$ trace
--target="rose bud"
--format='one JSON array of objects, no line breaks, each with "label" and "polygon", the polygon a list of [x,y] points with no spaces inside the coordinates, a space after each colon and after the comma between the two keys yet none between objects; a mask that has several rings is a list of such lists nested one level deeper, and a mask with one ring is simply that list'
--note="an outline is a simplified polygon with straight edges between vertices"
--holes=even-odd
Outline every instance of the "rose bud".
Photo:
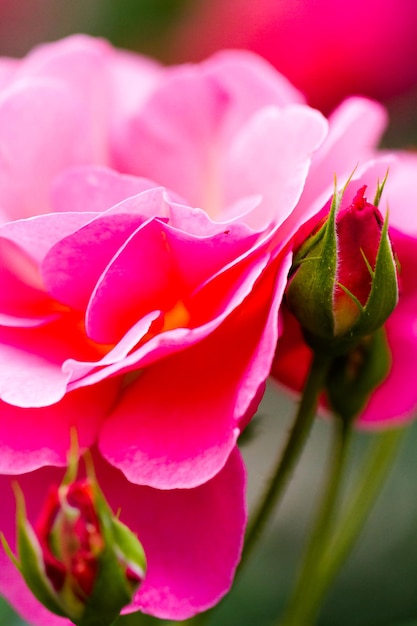
[{"label": "rose bud", "polygon": [[72,463],[61,485],[50,490],[36,525],[32,527],[27,518],[23,493],[16,485],[17,515],[18,558],[14,557],[9,547],[5,547],[33,593],[50,611],[68,618],[78,626],[106,626],[113,623],[124,606],[128,604],[145,576],[146,560],[142,546],[134,534],[114,516],[105,499],[90,467],[86,478],[75,479],[78,467]]},{"label": "rose bud", "polygon": [[[338,354],[350,350],[360,339],[380,328],[395,307],[398,300],[397,267],[388,233],[387,225],[377,207],[367,201],[365,195],[366,185],[357,191],[350,205],[341,207],[345,190],[333,195],[330,212],[323,224],[304,243],[295,256],[286,291],[286,300],[289,308],[301,324],[307,341],[313,349]],[[375,203],[379,201],[383,189],[379,186]]]}]

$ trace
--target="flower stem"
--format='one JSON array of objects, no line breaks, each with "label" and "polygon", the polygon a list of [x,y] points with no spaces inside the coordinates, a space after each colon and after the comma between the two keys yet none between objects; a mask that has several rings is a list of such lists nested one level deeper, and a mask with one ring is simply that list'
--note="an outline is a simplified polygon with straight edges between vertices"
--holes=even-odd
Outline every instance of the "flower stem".
[{"label": "flower stem", "polygon": [[301,454],[311,429],[316,413],[319,395],[322,390],[330,362],[327,356],[315,354],[310,369],[301,400],[292,429],[283,452],[279,454],[273,475],[261,501],[250,522],[247,530],[242,557],[239,567],[239,573],[247,561],[272,513],[276,510],[285,492],[286,487],[291,477],[294,468]]},{"label": "flower stem", "polygon": [[[327,523],[327,539],[325,527],[320,531],[316,530],[317,536],[311,535],[311,551],[305,561],[301,575],[284,617],[277,623],[281,626],[312,626],[315,622],[321,603],[333,580],[357,539],[382,487],[402,439],[404,429],[386,431],[376,435],[370,450],[362,468],[358,482],[351,497],[343,509],[338,522],[331,530]],[[317,527],[325,514],[321,513],[317,521]],[[341,476],[340,466],[334,470]],[[317,545],[312,546],[317,539]],[[346,458],[346,449],[343,456]]]},{"label": "flower stem", "polygon": [[317,565],[320,561],[323,550],[327,547],[328,539],[332,532],[335,512],[341,488],[351,436],[351,422],[342,421],[338,416],[334,416],[334,439],[332,447],[328,471],[326,473],[327,479],[318,512],[309,540],[297,581],[284,616],[279,623],[282,626],[298,626],[302,624],[306,626],[310,623],[306,614],[306,607],[310,606],[309,597],[315,590],[315,573]]}]

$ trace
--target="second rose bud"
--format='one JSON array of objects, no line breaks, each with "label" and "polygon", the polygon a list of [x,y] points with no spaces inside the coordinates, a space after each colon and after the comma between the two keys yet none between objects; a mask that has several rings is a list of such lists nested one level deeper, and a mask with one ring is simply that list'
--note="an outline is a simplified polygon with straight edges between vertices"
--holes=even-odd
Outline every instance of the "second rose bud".
[{"label": "second rose bud", "polygon": [[374,205],[367,201],[365,194],[366,185],[357,189],[349,205],[344,200],[345,190],[334,194],[328,217],[302,245],[296,253],[286,293],[288,307],[301,324],[307,341],[313,349],[332,354],[338,354],[349,351],[360,339],[380,328],[396,306],[398,299],[398,287],[397,266],[388,233],[388,228],[377,206],[383,187],[378,189]]}]

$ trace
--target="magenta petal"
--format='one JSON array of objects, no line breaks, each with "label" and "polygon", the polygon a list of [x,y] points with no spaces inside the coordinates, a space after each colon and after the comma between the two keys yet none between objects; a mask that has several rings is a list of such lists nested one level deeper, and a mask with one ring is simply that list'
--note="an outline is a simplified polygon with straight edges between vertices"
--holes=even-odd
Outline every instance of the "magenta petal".
[{"label": "magenta petal", "polygon": [[209,339],[143,370],[137,381],[128,388],[103,426],[100,436],[100,449],[109,462],[119,467],[132,482],[149,485],[164,489],[196,486],[206,481],[221,469],[234,446],[239,433],[234,416],[234,403],[231,388],[237,385],[235,372],[228,371],[229,359],[220,356],[219,346],[212,346]]},{"label": "magenta petal", "polygon": [[170,250],[166,243],[162,227],[158,220],[151,220],[139,228],[131,236],[127,237],[96,285],[86,313],[87,334],[96,341],[103,343],[113,343],[118,341],[137,321],[153,310],[170,310],[179,298],[176,292],[177,279],[175,267],[172,266]]},{"label": "magenta petal", "polygon": [[200,342],[150,365],[141,371],[139,376],[126,390],[112,413],[103,425],[99,442],[100,449],[109,462],[119,467],[132,482],[164,489],[193,487],[202,483],[217,473],[224,464],[234,445],[239,432],[240,420],[246,421],[248,409],[254,410],[253,398],[259,399],[258,393],[269,373],[277,337],[276,317],[285,282],[285,270],[277,284],[273,268],[255,287],[252,293],[222,325]]},{"label": "magenta petal", "polygon": [[70,444],[70,428],[76,428],[81,449],[89,447],[95,442],[100,425],[114,400],[119,383],[114,379],[103,384],[68,393],[59,403],[46,407],[24,409],[0,402],[0,473],[6,474],[27,472],[45,465],[65,465]]},{"label": "magenta petal", "polygon": [[36,264],[17,247],[7,240],[0,238],[0,325],[11,326],[36,326],[51,320],[57,316],[57,310],[54,302],[43,290]]},{"label": "magenta petal", "polygon": [[106,492],[113,506],[121,508],[121,520],[136,530],[145,550],[148,560],[148,571],[145,580],[129,610],[137,609],[158,617],[180,620],[211,607],[230,589],[242,546],[246,518],[245,495],[245,470],[238,450],[234,449],[224,468],[210,481],[195,489],[185,490],[160,491],[128,484],[112,469],[111,479],[102,482],[110,487]]},{"label": "magenta petal", "polygon": [[417,334],[415,328],[415,315],[398,315],[394,313],[387,324],[388,343],[392,357],[391,368],[387,377],[379,387],[372,394],[367,405],[361,415],[358,423],[359,427],[369,429],[380,429],[403,424],[415,418],[415,413],[417,405],[417,391],[414,379],[410,379],[410,372],[414,371],[415,364],[417,357]]}]

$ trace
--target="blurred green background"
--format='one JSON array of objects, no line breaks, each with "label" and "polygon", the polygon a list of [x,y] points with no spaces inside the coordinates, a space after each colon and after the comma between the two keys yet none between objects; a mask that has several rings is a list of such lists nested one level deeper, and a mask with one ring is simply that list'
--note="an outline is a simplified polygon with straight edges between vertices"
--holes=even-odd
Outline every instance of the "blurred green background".
[{"label": "blurred green background", "polygon": [[[358,544],[335,583],[321,613],[318,626],[417,626],[417,426],[411,426],[397,461]],[[0,55],[21,56],[37,43],[58,38],[76,32],[84,32],[110,39],[115,45],[137,50],[167,62],[172,61],[171,36],[176,26],[183,18],[192,0],[34,0],[29,12],[27,0],[0,0]],[[252,561],[230,594],[213,612],[209,626],[267,626],[273,624],[285,601],[293,579],[323,472],[330,432],[329,424],[318,420],[279,515],[263,538]],[[252,437],[242,447],[249,471],[249,502],[253,502],[259,494],[287,431],[289,422],[295,409],[295,403],[270,387],[252,428]],[[386,102],[391,116],[391,125],[383,141],[386,146],[417,146],[417,87]],[[5,603],[0,600],[0,626],[20,626],[24,624]],[[354,447],[353,474],[367,445],[370,435],[362,433],[357,435]],[[160,623],[145,616],[128,616],[119,620],[120,626],[147,626]]]}]

